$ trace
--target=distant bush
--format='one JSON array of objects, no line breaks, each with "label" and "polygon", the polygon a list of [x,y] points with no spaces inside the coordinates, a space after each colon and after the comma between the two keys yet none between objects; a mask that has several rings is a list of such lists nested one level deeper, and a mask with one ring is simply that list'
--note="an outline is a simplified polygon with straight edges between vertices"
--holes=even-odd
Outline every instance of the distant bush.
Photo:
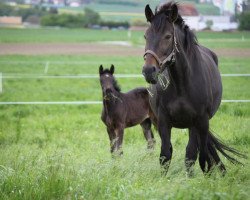
[{"label": "distant bush", "polygon": [[119,5],[134,6],[138,6],[138,3],[133,1],[118,0],[96,0],[97,3],[104,4],[115,4]]},{"label": "distant bush", "polygon": [[50,14],[42,17],[41,20],[41,25],[44,26],[57,26],[71,28],[84,27],[88,27],[95,24],[99,24],[100,20],[100,15],[94,11],[88,8],[85,8],[84,10],[84,14],[79,14],[75,15],[71,14]]},{"label": "distant bush", "polygon": [[99,14],[99,13],[96,12],[88,8],[85,8],[84,11],[84,19],[85,17],[84,21],[85,19],[84,25],[85,27],[96,24],[99,24],[100,20],[101,22],[101,18]]},{"label": "distant bush", "polygon": [[0,4],[0,16],[10,16],[11,14],[14,10],[11,6],[1,3]]},{"label": "distant bush", "polygon": [[84,27],[85,22],[84,15],[82,14],[75,15],[69,14],[62,14],[58,15],[54,14],[50,14],[50,15],[43,16],[41,19],[41,25],[44,26],[57,26],[71,28]]},{"label": "distant bush", "polygon": [[21,16],[23,21],[26,21],[27,18],[31,16],[35,16],[40,17],[48,14],[48,12],[47,11],[43,9],[38,7],[30,8],[17,8],[4,4],[0,3],[0,16]]},{"label": "distant bush", "polygon": [[250,28],[250,11],[246,12],[241,13],[238,17],[239,21],[239,30],[248,30],[249,32]]},{"label": "distant bush", "polygon": [[127,22],[113,21],[101,21],[99,25],[101,26],[105,26],[111,28],[117,28],[122,27],[126,28],[126,29],[130,27],[129,23]]},{"label": "distant bush", "polygon": [[144,20],[140,19],[136,19],[132,21],[131,25],[134,26],[138,26],[142,27],[147,26],[147,22]]}]

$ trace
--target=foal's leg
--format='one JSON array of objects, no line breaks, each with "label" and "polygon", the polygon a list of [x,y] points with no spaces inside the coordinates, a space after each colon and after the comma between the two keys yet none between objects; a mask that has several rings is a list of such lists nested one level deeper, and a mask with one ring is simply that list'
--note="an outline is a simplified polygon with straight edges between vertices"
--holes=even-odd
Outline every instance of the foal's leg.
[{"label": "foal's leg", "polygon": [[151,122],[150,118],[145,119],[141,124],[140,124],[143,130],[144,136],[148,143],[147,148],[149,149],[153,149],[155,144],[155,140],[154,137],[151,127]]},{"label": "foal's leg", "polygon": [[110,150],[111,154],[113,154],[115,149],[115,138],[116,138],[115,134],[114,129],[112,129],[108,127],[107,126],[107,131],[109,136],[110,142]]},{"label": "foal's leg", "polygon": [[124,128],[120,128],[122,127],[115,129],[115,138],[114,140],[115,150],[114,150],[117,155],[121,155],[123,154],[122,147],[123,138],[124,132]]},{"label": "foal's leg", "polygon": [[164,115],[161,115],[157,118],[159,119],[158,124],[159,133],[161,140],[161,148],[160,159],[160,163],[164,168],[165,172],[167,172],[171,161],[172,155],[172,150],[173,152],[172,146],[170,141],[171,139],[171,128],[168,124],[166,119]]},{"label": "foal's leg", "polygon": [[185,164],[188,175],[191,176],[193,175],[193,169],[196,159],[197,161],[198,149],[198,136],[197,129],[193,127],[189,129],[189,140],[186,149],[186,153]]}]

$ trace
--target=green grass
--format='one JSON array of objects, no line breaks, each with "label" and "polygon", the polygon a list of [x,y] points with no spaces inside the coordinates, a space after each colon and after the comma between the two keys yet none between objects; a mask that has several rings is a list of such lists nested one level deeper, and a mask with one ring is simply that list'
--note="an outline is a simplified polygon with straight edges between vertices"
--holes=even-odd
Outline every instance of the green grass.
[{"label": "green grass", "polygon": [[48,29],[44,28],[40,29],[10,29],[0,28],[0,43],[56,43],[61,42],[65,43],[70,42],[76,43],[81,42],[85,42],[108,41],[120,40],[127,41],[127,31],[112,31],[102,30],[80,29],[74,29],[56,28]]},{"label": "green grass", "polygon": [[[84,43],[89,42],[112,41],[128,41],[135,45],[144,46],[145,42],[143,35],[144,35],[144,31],[131,31],[131,38],[128,38],[128,30],[101,30],[79,29],[68,29],[64,28],[56,29],[14,29],[0,28],[0,44],[3,43]],[[250,48],[250,33],[248,32],[219,33],[213,32],[197,32],[199,43],[210,48]]]},{"label": "green grass", "polygon": [[[21,74],[32,75],[68,75],[91,74],[98,74],[98,68],[102,63],[105,67],[109,67],[113,63],[116,68],[116,72],[120,74],[140,74],[143,63],[143,59],[139,57],[131,57],[115,56],[111,57],[99,56],[2,56],[0,63],[1,65],[0,70],[4,76],[10,74],[23,75]],[[62,101],[101,100],[99,82],[98,78],[92,79],[31,79],[27,78],[25,79],[4,79],[3,85],[4,95],[0,95],[0,101]],[[249,77],[222,77],[224,88],[223,99],[250,99],[249,81]],[[250,73],[248,69],[250,59],[224,58],[220,61],[220,69],[221,73]],[[120,78],[118,80],[121,85],[123,90],[127,91],[135,87],[146,86],[146,84],[143,78],[132,78],[128,79]],[[47,74],[44,74],[44,70],[46,62],[50,62]]]},{"label": "green grass", "polygon": [[[118,159],[112,159],[109,150],[109,142],[105,127],[100,119],[102,105],[0,105],[0,199],[99,199],[177,199],[182,200],[205,199],[222,200],[235,199],[248,199],[250,195],[249,187],[250,181],[250,166],[249,159],[241,160],[246,166],[232,165],[222,155],[221,157],[226,166],[228,171],[224,178],[216,171],[209,177],[202,175],[198,162],[195,166],[195,173],[193,178],[188,178],[185,173],[184,160],[188,135],[187,130],[173,129],[172,142],[174,149],[173,158],[167,175],[163,176],[159,165],[160,139],[155,130],[156,148],[153,152],[146,151],[146,142],[139,126],[126,129],[123,147],[124,155]],[[103,64],[107,68],[112,62],[116,68],[116,73],[140,74],[143,61],[142,57],[126,56],[62,56],[58,55],[34,56],[14,56],[0,56],[0,71],[4,74],[43,74],[46,62],[49,62],[48,75],[83,74],[97,74],[99,65]],[[101,92],[98,79],[3,79],[3,91],[0,95],[0,101],[68,101],[101,100]],[[210,122],[211,128],[225,143],[247,154],[250,152],[250,107],[248,103],[222,103],[218,112]],[[249,77],[223,77],[224,99],[250,99]],[[220,72],[225,73],[249,73],[250,58],[220,57]],[[138,86],[147,86],[142,78],[117,79],[124,92]],[[40,35],[39,42],[49,42],[55,32],[51,31],[51,36]],[[29,38],[24,34],[33,30],[23,30],[22,42],[32,42],[33,38]],[[223,34],[212,34],[215,40],[226,37]],[[10,37],[18,34],[14,31],[9,36],[5,36],[7,41],[14,42]],[[97,41],[99,37],[97,33],[93,32],[91,41]],[[206,39],[208,33],[201,33],[200,38]],[[73,30],[76,39],[81,30]],[[231,38],[237,37],[242,33],[234,33]],[[69,37],[68,42],[77,40]],[[110,40],[108,33],[105,37]],[[71,31],[66,30],[70,36]],[[15,40],[20,43],[20,38]],[[4,29],[0,29],[0,34]],[[64,42],[61,37],[60,42]]]}]

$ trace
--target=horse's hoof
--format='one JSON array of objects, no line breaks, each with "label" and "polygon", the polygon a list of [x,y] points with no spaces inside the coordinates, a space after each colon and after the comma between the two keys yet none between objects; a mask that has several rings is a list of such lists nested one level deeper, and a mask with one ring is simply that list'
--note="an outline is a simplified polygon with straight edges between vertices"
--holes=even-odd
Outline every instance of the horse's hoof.
[{"label": "horse's hoof", "polygon": [[162,171],[163,175],[166,175],[168,171],[170,164],[170,160],[167,160],[165,156],[161,156],[159,160],[160,160],[160,164],[162,168]]}]

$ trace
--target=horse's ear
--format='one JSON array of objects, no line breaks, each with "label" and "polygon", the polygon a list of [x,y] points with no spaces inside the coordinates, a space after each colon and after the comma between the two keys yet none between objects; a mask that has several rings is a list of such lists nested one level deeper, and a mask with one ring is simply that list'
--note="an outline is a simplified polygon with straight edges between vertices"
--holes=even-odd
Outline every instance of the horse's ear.
[{"label": "horse's ear", "polygon": [[148,22],[151,22],[153,17],[154,17],[154,15],[148,3],[145,8],[145,15]]},{"label": "horse's ear", "polygon": [[99,70],[99,74],[102,74],[103,72],[103,67],[104,66],[100,65]]},{"label": "horse's ear", "polygon": [[175,22],[177,20],[178,16],[178,6],[175,4],[174,3],[171,7],[170,16],[169,16],[172,22]]},{"label": "horse's ear", "polygon": [[113,74],[115,69],[113,63],[110,68],[110,73]]}]

